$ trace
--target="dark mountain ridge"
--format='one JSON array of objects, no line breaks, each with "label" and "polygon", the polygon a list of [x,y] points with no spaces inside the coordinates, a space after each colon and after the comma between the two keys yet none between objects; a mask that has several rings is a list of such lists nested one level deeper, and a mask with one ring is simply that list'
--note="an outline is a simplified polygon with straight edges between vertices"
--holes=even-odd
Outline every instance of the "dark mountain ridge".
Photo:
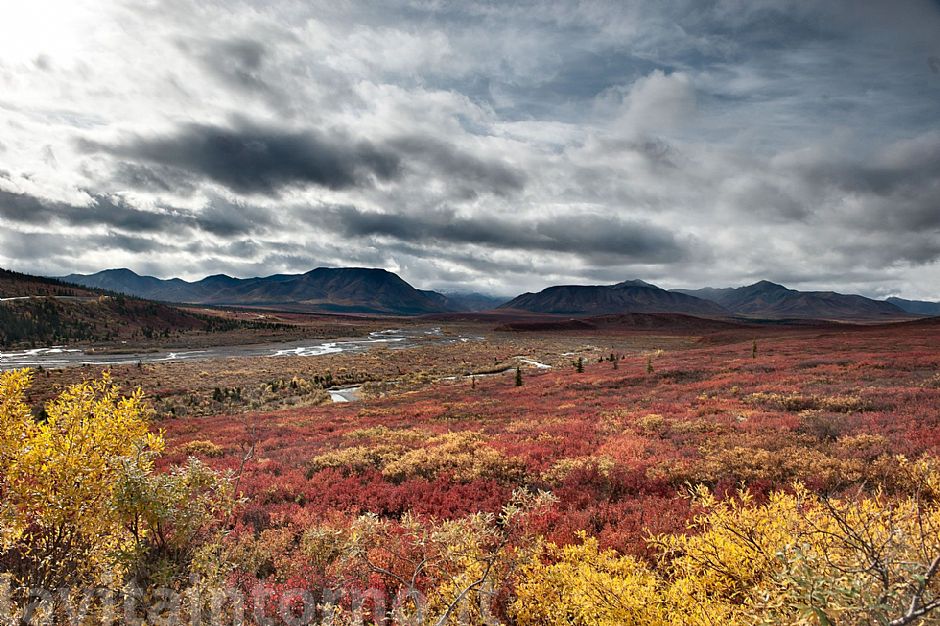
[{"label": "dark mountain ridge", "polygon": [[889,302],[876,300],[857,295],[843,294],[830,291],[799,291],[768,281],[764,280],[753,284],[738,288],[682,290],[676,292],[712,301],[738,316],[771,319],[791,318],[796,319],[866,319],[874,320],[888,318],[909,317],[907,312]]},{"label": "dark mountain ridge", "polygon": [[166,280],[148,276],[141,276],[128,269],[105,270],[91,275],[73,274],[63,277],[64,281],[162,301],[197,304],[255,306],[270,306],[289,305],[291,309],[340,313],[376,313],[410,315],[449,311],[452,307],[444,296],[435,292],[416,289],[395,274],[382,269],[366,268],[332,268],[320,267],[303,274],[293,275],[284,274],[242,279],[219,274],[191,282],[175,278]]},{"label": "dark mountain ridge", "polygon": [[60,279],[67,282],[158,301],[210,305],[261,307],[299,312],[424,315],[482,311],[513,312],[575,316],[643,313],[670,313],[712,318],[745,318],[753,320],[786,320],[891,321],[921,315],[940,315],[940,303],[922,302],[892,298],[887,301],[829,291],[798,291],[766,280],[742,287],[666,290],[641,280],[628,280],[612,285],[563,285],[549,287],[537,293],[524,293],[507,302],[484,294],[453,292],[445,294],[413,287],[396,274],[383,269],[321,267],[302,274],[278,274],[264,277],[240,278],[217,274],[192,282],[176,278],[164,280],[150,276],[141,276],[128,269],[105,270],[91,275],[73,274]]},{"label": "dark mountain ridge", "polygon": [[727,310],[711,301],[693,296],[665,290],[640,280],[631,280],[608,286],[591,286],[569,285],[549,287],[537,293],[525,293],[502,305],[498,309],[518,310],[540,313],[570,315],[593,315],[635,313],[678,313],[703,316],[729,316]]}]

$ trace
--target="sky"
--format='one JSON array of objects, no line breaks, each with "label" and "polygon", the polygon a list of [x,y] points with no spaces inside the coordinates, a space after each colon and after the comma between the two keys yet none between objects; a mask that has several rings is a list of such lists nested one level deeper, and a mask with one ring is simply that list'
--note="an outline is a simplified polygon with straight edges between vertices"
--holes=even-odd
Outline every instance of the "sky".
[{"label": "sky", "polygon": [[879,297],[940,298],[940,2],[908,0],[689,0],[577,2],[198,0],[34,0],[4,3],[0,31],[0,267],[51,276],[125,266],[142,274],[193,279],[221,272],[240,277],[303,272],[319,266],[382,266],[421,288],[483,292],[508,296],[557,284],[606,284],[637,278],[669,288],[741,286],[766,278],[799,289],[830,289]]}]

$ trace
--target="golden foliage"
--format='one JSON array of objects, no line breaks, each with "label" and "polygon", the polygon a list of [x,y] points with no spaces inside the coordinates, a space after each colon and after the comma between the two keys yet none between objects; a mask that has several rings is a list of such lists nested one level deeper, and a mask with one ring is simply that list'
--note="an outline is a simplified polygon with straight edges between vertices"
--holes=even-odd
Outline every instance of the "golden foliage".
[{"label": "golden foliage", "polygon": [[396,429],[392,429],[382,425],[372,427],[354,430],[346,434],[347,438],[358,440],[368,439],[381,441],[385,443],[406,444],[411,444],[418,443],[428,438],[428,434],[422,431],[410,428]]},{"label": "golden foliage", "polygon": [[188,464],[161,474],[153,471],[153,461],[165,445],[161,434],[149,432],[149,413],[140,391],[123,398],[108,376],[71,386],[45,406],[44,419],[35,421],[24,399],[31,373],[18,369],[0,375],[0,564],[16,585],[54,588],[62,585],[117,582],[131,576],[142,582],[176,584],[198,568],[207,575],[206,547],[217,539],[218,521],[232,509],[231,480],[191,458]]},{"label": "golden foliage", "polygon": [[869,408],[868,403],[858,396],[807,396],[796,393],[778,393],[758,392],[750,394],[743,399],[747,402],[786,411],[796,412],[807,410],[822,410],[845,413],[863,411]]},{"label": "golden foliage", "polygon": [[193,440],[183,446],[183,451],[189,456],[201,456],[213,458],[222,456],[224,452],[222,447],[208,440]]},{"label": "golden foliage", "polygon": [[389,462],[405,453],[407,449],[399,445],[389,444],[390,445],[364,446],[358,446],[336,449],[314,457],[310,462],[308,470],[309,474],[328,468],[337,468],[350,473],[360,473],[370,469],[382,468]]},{"label": "golden foliage", "polygon": [[618,555],[613,550],[600,550],[597,538],[587,537],[582,531],[580,537],[582,544],[559,547],[549,544],[541,555],[522,568],[511,609],[518,624],[548,626],[620,626],[626,624],[645,626],[667,624],[658,581],[648,568],[631,557]]},{"label": "golden foliage", "polygon": [[0,550],[20,554],[25,577],[37,584],[80,578],[100,570],[107,556],[120,548],[126,539],[121,518],[112,501],[113,489],[125,468],[120,459],[130,459],[147,472],[150,468],[150,453],[163,450],[162,436],[149,432],[146,409],[140,391],[122,398],[106,373],[101,379],[71,386],[46,406],[46,420],[34,421],[23,396],[31,378],[27,369],[0,373],[0,491],[4,495],[0,512]]},{"label": "golden foliage", "polygon": [[351,562],[358,563],[368,572],[413,591],[418,583],[424,585],[424,598],[410,597],[416,604],[405,602],[394,611],[395,623],[425,624],[437,626],[448,624],[498,624],[492,612],[495,591],[521,563],[532,559],[535,538],[523,532],[528,517],[554,503],[555,499],[547,492],[534,492],[518,489],[499,513],[476,513],[462,518],[449,520],[421,519],[407,512],[397,524],[366,514],[355,521],[343,552]]},{"label": "golden foliage", "polygon": [[703,448],[703,457],[691,470],[691,481],[714,484],[721,480],[729,480],[736,482],[774,481],[778,483],[813,480],[828,485],[846,484],[860,481],[865,464],[860,459],[832,457],[817,449],[794,446],[788,446],[775,450],[735,445],[728,448]]},{"label": "golden foliage", "polygon": [[692,520],[689,533],[660,536],[651,540],[662,556],[655,570],[630,558],[599,549],[596,541],[582,535],[582,545],[559,548],[549,544],[541,558],[530,561],[522,571],[511,611],[518,624],[527,626],[563,624],[601,626],[612,624],[746,625],[765,624],[889,624],[896,626],[920,623],[940,606],[940,468],[934,458],[913,463],[897,458],[898,483],[904,483],[908,495],[892,499],[880,492],[845,500],[826,499],[796,484],[792,492],[774,492],[764,503],[757,503],[747,490],[739,492],[735,498],[720,500],[702,486],[692,493],[702,512]]},{"label": "golden foliage", "polygon": [[517,480],[523,474],[524,468],[522,460],[508,457],[489,445],[482,433],[462,431],[447,433],[431,438],[424,447],[408,451],[399,458],[387,464],[383,469],[383,474],[390,479],[399,480],[415,476],[430,478],[449,473],[455,480],[467,482],[478,479],[489,479],[511,482]]},{"label": "golden foliage", "polygon": [[636,425],[639,431],[646,434],[655,435],[663,435],[669,432],[670,426],[670,422],[662,415],[654,413],[650,413],[640,418],[636,421]]},{"label": "golden foliage", "polygon": [[616,462],[608,456],[600,455],[602,456],[588,456],[568,458],[561,459],[554,463],[549,469],[542,473],[542,479],[547,482],[555,484],[560,484],[574,471],[593,470],[604,476],[608,476],[611,470],[616,466]]}]

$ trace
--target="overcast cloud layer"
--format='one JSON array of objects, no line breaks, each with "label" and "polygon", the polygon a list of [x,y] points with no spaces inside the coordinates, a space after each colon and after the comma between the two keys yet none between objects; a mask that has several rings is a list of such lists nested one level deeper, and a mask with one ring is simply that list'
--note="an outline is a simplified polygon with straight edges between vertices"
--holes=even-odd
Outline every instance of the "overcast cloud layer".
[{"label": "overcast cloud layer", "polygon": [[609,283],[637,277],[666,287],[735,286],[766,278],[800,288],[830,288],[869,295],[940,299],[940,3],[934,1],[782,0],[551,2],[394,1],[367,2],[144,0],[32,0],[6,6],[0,26],[0,267],[53,275],[125,266],[141,273],[193,279],[220,272],[241,276],[306,271],[320,265],[385,267],[421,288],[478,290],[507,295],[560,283]]}]

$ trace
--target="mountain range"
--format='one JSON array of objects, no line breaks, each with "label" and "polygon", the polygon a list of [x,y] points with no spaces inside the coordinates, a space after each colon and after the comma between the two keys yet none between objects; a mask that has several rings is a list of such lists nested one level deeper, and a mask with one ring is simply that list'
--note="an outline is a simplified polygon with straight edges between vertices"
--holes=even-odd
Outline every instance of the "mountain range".
[{"label": "mountain range", "polygon": [[833,319],[875,319],[908,316],[908,312],[892,303],[872,299],[857,295],[849,295],[828,291],[799,291],[765,280],[744,287],[719,289],[709,288],[693,290],[678,290],[682,293],[711,301],[737,316],[770,319],[793,318]]},{"label": "mountain range", "polygon": [[567,315],[593,315],[623,313],[680,313],[705,316],[726,316],[728,311],[714,302],[678,292],[668,291],[640,280],[631,280],[608,286],[592,286],[570,285],[549,287],[537,293],[525,293],[500,306],[500,309]]},{"label": "mountain range", "polygon": [[198,281],[190,282],[177,278],[165,280],[149,276],[141,276],[128,269],[111,269],[89,275],[73,274],[60,278],[66,282],[123,293],[152,300],[194,304],[269,307],[293,310],[338,313],[356,313],[412,315],[451,311],[453,307],[445,296],[436,292],[416,289],[395,274],[382,269],[364,268],[330,268],[320,267],[303,274],[280,274],[264,277],[240,279],[221,274],[209,276]]},{"label": "mountain range", "polygon": [[240,279],[220,274],[192,282],[176,278],[166,280],[137,274],[128,269],[111,269],[88,275],[72,274],[60,278],[65,282],[159,301],[198,304],[265,307],[312,312],[410,315],[490,310],[579,317],[615,314],[671,313],[716,318],[857,320],[862,321],[892,320],[924,315],[940,315],[940,303],[892,298],[881,300],[829,291],[799,291],[768,281],[761,281],[744,287],[667,290],[640,280],[630,280],[611,285],[565,285],[549,287],[537,293],[524,293],[505,303],[496,297],[475,293],[445,293],[416,289],[396,274],[382,269],[320,267],[303,274],[280,274],[264,277]]},{"label": "mountain range", "polygon": [[666,290],[638,279],[605,286],[554,286],[537,293],[522,294],[499,308],[510,310],[583,316],[588,315],[634,313],[674,313],[710,317],[728,317],[772,320],[799,319],[875,321],[881,320],[904,319],[920,315],[940,315],[940,303],[899,299],[877,300],[858,295],[845,294],[829,291],[798,291],[766,280],[738,288],[715,288]]}]

